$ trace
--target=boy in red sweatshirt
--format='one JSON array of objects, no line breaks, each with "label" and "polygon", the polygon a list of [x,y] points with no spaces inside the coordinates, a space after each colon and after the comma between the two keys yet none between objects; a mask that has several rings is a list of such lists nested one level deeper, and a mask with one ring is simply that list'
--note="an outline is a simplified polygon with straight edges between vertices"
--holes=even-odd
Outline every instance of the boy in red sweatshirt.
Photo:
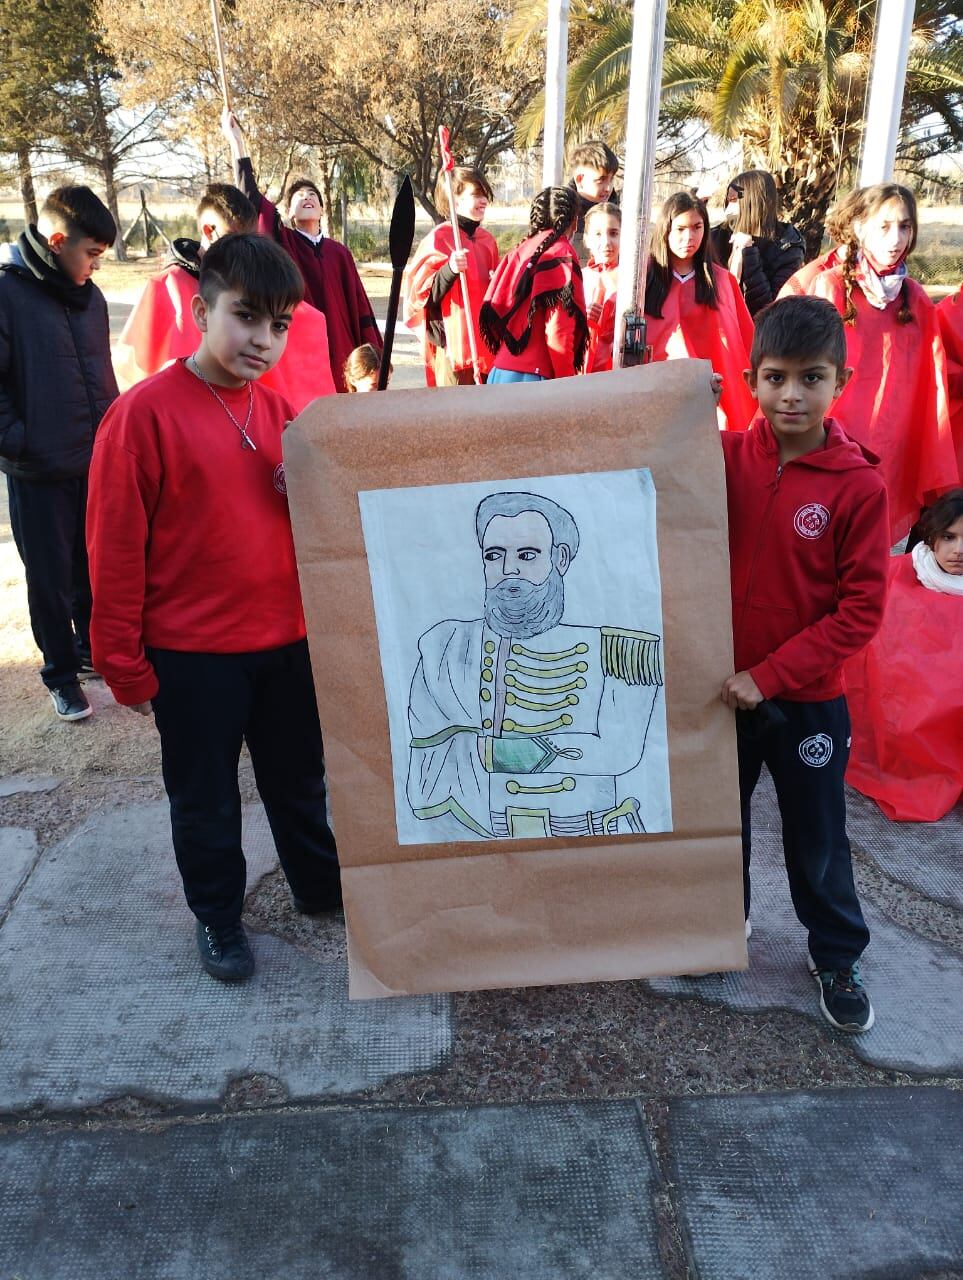
[{"label": "boy in red sweatshirt", "polygon": [[833,1026],[855,1033],[870,1029],[875,1015],[861,978],[858,959],[870,940],[854,885],[845,821],[844,776],[849,753],[850,727],[840,665],[872,640],[882,620],[888,574],[889,530],[886,494],[876,459],[824,414],[850,378],[843,325],[833,306],[818,298],[795,297],[776,302],[758,315],[747,382],[762,412],[747,431],[721,433],[727,478],[736,672],[723,683],[722,700],[736,712],[743,832],[745,909],[749,936],[750,800],[764,763],[772,776],[781,812],[785,858],[794,909],[809,934],[808,968],[819,984],[821,1010]]},{"label": "boy in red sweatshirt", "polygon": [[140,383],[117,400],[100,426],[91,467],[87,532],[94,600],[91,634],[94,660],[118,702],[155,719],[160,736],[164,779],[170,802],[174,848],[188,904],[197,918],[196,937],[202,965],[215,978],[235,982],[253,973],[253,957],[240,920],[246,886],[237,769],[242,741],[246,741],[282,867],[300,911],[311,914],[341,906],[336,843],[326,820],[323,755],[285,488],[280,437],[292,407],[256,380],[282,356],[292,312],[303,296],[303,279],[285,252],[262,235],[242,234],[219,239],[205,254],[192,307],[201,340],[195,353]]}]

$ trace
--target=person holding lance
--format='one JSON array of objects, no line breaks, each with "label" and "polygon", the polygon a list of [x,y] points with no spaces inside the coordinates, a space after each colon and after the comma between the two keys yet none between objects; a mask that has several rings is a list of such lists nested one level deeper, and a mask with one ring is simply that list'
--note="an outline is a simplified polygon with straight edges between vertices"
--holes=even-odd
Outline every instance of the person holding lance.
[{"label": "person holding lance", "polygon": [[380,351],[382,339],[368,298],[353,258],[346,246],[323,235],[321,229],[323,201],[316,185],[307,178],[296,179],[286,190],[288,224],[283,221],[277,207],[260,192],[242,130],[233,111],[225,107],[221,118],[222,130],[231,148],[238,186],[258,211],[258,231],[274,238],[297,264],[304,279],[306,300],[323,313],[327,322],[330,361],[339,391],[346,391],[342,371],[351,351],[367,342]]}]

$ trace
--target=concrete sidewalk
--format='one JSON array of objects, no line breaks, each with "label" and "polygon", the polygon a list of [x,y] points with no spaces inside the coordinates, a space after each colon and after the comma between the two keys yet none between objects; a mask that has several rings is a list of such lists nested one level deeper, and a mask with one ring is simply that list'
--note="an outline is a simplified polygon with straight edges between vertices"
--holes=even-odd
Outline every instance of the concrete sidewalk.
[{"label": "concrete sidewalk", "polygon": [[878,1028],[856,1040],[834,1032],[819,1018],[781,868],[771,791],[761,788],[757,808],[757,906],[748,975],[348,1003],[342,917],[305,920],[292,910],[259,805],[246,810],[247,912],[259,968],[250,985],[222,988],[200,971],[173,861],[164,802],[117,803],[44,848],[25,817],[56,794],[56,778],[0,781],[0,822],[15,806],[21,821],[0,834],[0,1277],[22,1280],[255,1280],[463,1280],[640,1280],[899,1279],[963,1275],[960,1076],[961,944],[959,909],[948,900],[963,839],[962,810],[921,832],[893,826],[855,797],[851,815],[857,874],[875,935],[864,969],[877,1006]]}]

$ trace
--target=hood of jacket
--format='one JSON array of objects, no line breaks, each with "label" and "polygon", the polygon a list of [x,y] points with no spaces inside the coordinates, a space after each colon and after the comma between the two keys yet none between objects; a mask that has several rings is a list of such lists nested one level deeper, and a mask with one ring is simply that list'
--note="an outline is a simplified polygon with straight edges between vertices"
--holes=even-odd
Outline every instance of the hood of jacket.
[{"label": "hood of jacket", "polygon": [[[824,448],[817,449],[793,459],[793,465],[812,468],[823,471],[839,472],[862,468],[879,466],[881,459],[849,436],[838,421],[828,417],[825,421],[827,436]],[[762,415],[753,420],[751,440],[756,451],[778,461],[779,445],[771,426]]]},{"label": "hood of jacket", "polygon": [[75,310],[87,310],[94,295],[94,284],[89,279],[81,285],[74,283],[59,267],[57,255],[52,252],[45,238],[32,223],[21,233],[16,245],[18,261],[12,260],[4,265],[28,278],[32,278],[41,287],[54,294],[66,305]]}]

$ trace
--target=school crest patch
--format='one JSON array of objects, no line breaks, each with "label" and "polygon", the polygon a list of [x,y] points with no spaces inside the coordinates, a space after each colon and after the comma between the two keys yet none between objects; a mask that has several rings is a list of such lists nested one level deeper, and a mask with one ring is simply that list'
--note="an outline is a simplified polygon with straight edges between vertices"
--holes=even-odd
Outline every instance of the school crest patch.
[{"label": "school crest patch", "polygon": [[833,741],[827,734],[817,734],[806,739],[801,742],[798,749],[799,755],[804,764],[816,768],[825,766],[831,758],[833,753]]},{"label": "school crest patch", "polygon": [[818,539],[827,529],[830,519],[830,511],[820,503],[811,503],[803,506],[797,510],[794,519],[794,526],[797,533],[802,537],[809,540]]},{"label": "school crest patch", "polygon": [[273,478],[273,483],[276,490],[282,495],[286,495],[286,481],[283,463],[279,463],[274,471]]}]

